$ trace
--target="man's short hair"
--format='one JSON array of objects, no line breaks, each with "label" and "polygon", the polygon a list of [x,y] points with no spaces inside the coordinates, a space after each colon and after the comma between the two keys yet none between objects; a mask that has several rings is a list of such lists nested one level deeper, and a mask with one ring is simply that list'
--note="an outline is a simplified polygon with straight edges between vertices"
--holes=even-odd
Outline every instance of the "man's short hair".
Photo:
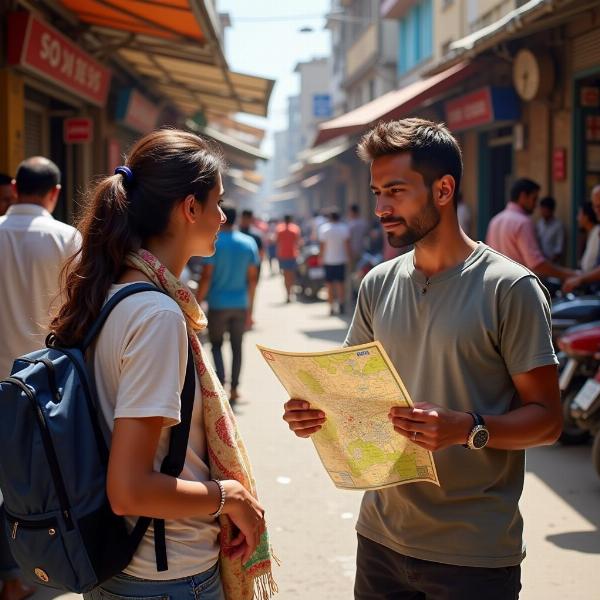
[{"label": "man's short hair", "polygon": [[358,215],[360,212],[360,208],[358,204],[353,204],[350,206],[350,210],[352,214]]},{"label": "man's short hair", "polygon": [[554,198],[550,196],[549,196],[542,198],[539,203],[540,207],[546,208],[552,211],[556,210],[556,202]]},{"label": "man's short hair", "polygon": [[336,222],[340,220],[340,214],[338,209],[331,209],[328,214],[329,219],[334,222]]},{"label": "man's short hair", "polygon": [[451,175],[455,181],[455,205],[461,182],[463,170],[462,153],[457,141],[443,123],[439,123],[417,118],[408,118],[400,120],[381,122],[363,136],[358,145],[358,155],[364,162],[370,162],[382,156],[406,153],[411,154],[411,166],[413,170],[421,174],[427,186],[431,187],[434,182],[445,175]]},{"label": "man's short hair", "polygon": [[24,160],[18,167],[15,178],[17,191],[18,195],[35,196],[42,197],[55,188],[61,182],[61,174],[59,169],[55,163],[45,157],[35,156]]},{"label": "man's short hair", "polygon": [[598,220],[595,212],[592,203],[586,200],[580,207],[580,211],[581,209],[583,215],[587,217],[593,224],[597,224]]},{"label": "man's short hair", "polygon": [[237,209],[232,205],[226,204],[221,205],[221,209],[225,215],[227,220],[227,225],[232,226],[234,225],[236,220],[237,214]]},{"label": "man's short hair", "polygon": [[245,218],[252,218],[253,216],[253,211],[249,209],[244,209],[241,216]]},{"label": "man's short hair", "polygon": [[13,179],[12,177],[4,173],[0,173],[0,185],[9,185],[12,183]]},{"label": "man's short hair", "polygon": [[512,185],[510,191],[510,200],[514,202],[518,201],[519,197],[523,193],[527,195],[537,192],[541,189],[540,185],[530,179],[526,178],[522,178],[515,181]]},{"label": "man's short hair", "polygon": [[292,216],[290,215],[285,215],[283,218],[284,222],[287,224],[291,223],[292,221]]}]

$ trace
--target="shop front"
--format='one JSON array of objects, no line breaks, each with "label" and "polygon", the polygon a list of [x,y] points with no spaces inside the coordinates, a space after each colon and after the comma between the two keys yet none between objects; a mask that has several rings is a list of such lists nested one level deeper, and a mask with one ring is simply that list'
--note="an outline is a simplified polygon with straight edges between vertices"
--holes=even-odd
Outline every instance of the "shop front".
[{"label": "shop front", "polygon": [[10,83],[10,95],[21,95],[22,101],[9,103],[5,119],[16,124],[10,129],[3,144],[16,144],[19,152],[3,151],[3,168],[13,173],[20,161],[29,156],[42,155],[54,161],[62,172],[62,190],[55,216],[63,221],[71,221],[75,213],[76,190],[84,190],[96,167],[94,141],[98,139],[97,125],[100,109],[105,106],[111,78],[111,72],[61,33],[31,13],[20,11],[8,15],[8,29],[7,68],[2,76]]},{"label": "shop front", "polygon": [[459,138],[464,149],[465,176],[466,184],[463,189],[475,194],[476,198],[464,198],[472,210],[476,211],[477,235],[478,239],[484,239],[489,220],[504,208],[509,194],[509,190],[514,170],[513,162],[514,126],[519,118],[519,102],[512,87],[485,86],[444,103],[445,121],[450,129]]}]

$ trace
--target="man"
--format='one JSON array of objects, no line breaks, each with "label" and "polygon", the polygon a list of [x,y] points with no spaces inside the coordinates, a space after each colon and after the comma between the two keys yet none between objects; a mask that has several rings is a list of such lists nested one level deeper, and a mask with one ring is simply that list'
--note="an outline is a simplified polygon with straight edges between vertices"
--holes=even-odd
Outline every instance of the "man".
[{"label": "man", "polygon": [[[54,163],[43,157],[33,157],[22,162],[18,168],[15,181],[4,176],[0,177],[0,215],[7,208],[5,216],[0,217],[0,307],[0,329],[2,336],[0,347],[0,379],[8,376],[15,358],[42,347],[52,312],[58,307],[55,301],[59,295],[60,272],[66,260],[78,250],[81,238],[74,228],[53,219],[51,214],[55,209],[60,191],[60,171]],[[23,600],[36,590],[24,583],[18,578],[19,570],[10,553],[4,529],[4,517],[0,514],[0,578],[3,584],[0,600]]]},{"label": "man", "polygon": [[350,239],[350,243],[351,259],[353,266],[360,260],[365,250],[366,240],[369,228],[367,221],[360,216],[360,208],[356,203],[350,206],[348,224]]},{"label": "man", "polygon": [[578,208],[577,221],[578,227],[585,237],[585,247],[580,262],[580,267],[583,272],[587,272],[592,270],[597,266],[600,252],[600,226],[597,219],[596,213],[591,202],[586,202]]},{"label": "man", "polygon": [[552,262],[556,262],[560,260],[563,254],[565,245],[565,229],[563,224],[559,219],[555,217],[556,202],[553,197],[548,196],[541,199],[539,204],[540,210],[540,218],[536,223],[536,232],[542,252],[546,259]]},{"label": "man", "polygon": [[217,375],[222,384],[226,383],[222,349],[224,334],[228,331],[232,354],[230,390],[230,403],[234,404],[239,396],[238,390],[242,361],[242,344],[244,331],[251,327],[255,294],[258,277],[259,254],[255,241],[249,236],[233,229],[238,211],[234,207],[225,205],[221,207],[228,221],[222,225],[216,244],[215,255],[204,259],[197,294],[198,300],[203,301],[206,297],[208,304],[208,333]]},{"label": "man", "polygon": [[[600,256],[596,255],[594,267],[596,267],[588,271],[571,277],[566,280],[563,285],[563,291],[570,292],[577,288],[587,284],[595,283],[600,281]],[[600,183],[591,190],[591,202],[596,218],[600,220]]]},{"label": "man", "polygon": [[344,313],[346,265],[351,255],[350,232],[348,226],[340,221],[340,216],[336,209],[332,209],[329,214],[329,222],[321,226],[319,230],[320,253],[325,270],[325,278],[331,315],[335,315],[335,306],[337,301],[339,315]]},{"label": "man", "polygon": [[75,228],[54,219],[51,215],[56,207],[60,191],[60,171],[54,163],[43,157],[32,157],[22,162],[18,168],[15,181],[16,203],[11,206],[4,217],[0,217],[0,255],[2,262],[0,273],[0,305],[4,308],[0,312],[0,330],[2,334],[2,343],[0,347],[0,378],[6,377],[10,371],[14,358],[42,347],[47,333],[47,325],[59,302],[60,273],[65,263],[79,248],[80,238]]},{"label": "man", "polygon": [[11,205],[15,203],[17,199],[12,177],[5,174],[0,173],[0,216],[3,216]]},{"label": "man", "polygon": [[573,270],[558,266],[548,261],[544,256],[537,241],[534,224],[531,218],[536,206],[540,189],[539,185],[532,180],[523,178],[518,180],[511,186],[510,199],[505,210],[496,215],[489,223],[486,242],[491,247],[508,257],[522,264],[539,276],[565,279],[575,274]]},{"label": "man", "polygon": [[282,223],[278,224],[275,230],[276,242],[276,251],[279,268],[283,273],[285,290],[286,290],[286,303],[291,302],[292,296],[292,289],[294,284],[297,267],[297,260],[301,239],[301,231],[299,227],[293,223],[291,215],[285,215]]},{"label": "man", "polygon": [[[430,600],[516,600],[520,589],[520,564],[524,556],[521,519],[518,506],[524,479],[524,448],[554,443],[561,431],[561,408],[555,355],[552,347],[548,298],[538,279],[527,269],[466,236],[458,226],[455,200],[462,178],[462,157],[457,142],[443,125],[415,118],[379,124],[359,142],[359,155],[370,164],[372,189],[376,197],[375,211],[394,247],[415,243],[415,250],[374,268],[365,276],[345,346],[380,340],[414,402],[414,408],[390,408],[390,435],[401,435],[415,445],[433,452],[441,487],[419,482],[366,492],[357,525],[358,543],[355,600],[413,599]],[[286,402],[284,418],[295,435],[306,438],[321,428],[327,416],[299,398]]]}]

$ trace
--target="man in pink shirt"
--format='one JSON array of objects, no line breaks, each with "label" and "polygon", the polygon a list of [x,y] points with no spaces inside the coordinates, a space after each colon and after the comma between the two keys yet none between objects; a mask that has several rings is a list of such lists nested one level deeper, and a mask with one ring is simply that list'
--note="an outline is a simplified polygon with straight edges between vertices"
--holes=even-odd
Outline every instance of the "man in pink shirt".
[{"label": "man in pink shirt", "polygon": [[286,301],[289,303],[291,299],[292,288],[294,283],[301,238],[301,232],[299,227],[293,223],[291,215],[286,215],[283,222],[276,227],[276,251],[280,269],[283,273],[286,292]]},{"label": "man in pink shirt", "polygon": [[494,249],[528,268],[540,277],[552,277],[563,279],[573,276],[575,272],[569,269],[561,267],[550,262],[543,255],[536,237],[534,224],[530,216],[535,209],[540,189],[539,185],[530,179],[519,179],[511,186],[510,199],[505,210],[501,212],[490,221],[487,232],[486,243]]}]

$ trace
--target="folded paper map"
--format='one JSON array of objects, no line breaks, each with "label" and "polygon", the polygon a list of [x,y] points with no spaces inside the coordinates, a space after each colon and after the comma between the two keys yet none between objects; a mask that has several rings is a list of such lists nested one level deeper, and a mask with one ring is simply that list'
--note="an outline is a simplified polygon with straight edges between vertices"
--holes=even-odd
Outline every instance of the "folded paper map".
[{"label": "folded paper map", "polygon": [[320,409],[328,416],[321,430],[311,436],[321,461],[336,486],[343,489],[375,489],[413,482],[429,482],[439,484],[432,453],[419,447],[395,431],[388,418],[389,409],[394,406],[412,406],[412,402],[400,378],[380,343],[376,342],[324,352],[304,353],[290,353],[258,346],[264,358],[292,398],[308,401],[313,409]]}]

